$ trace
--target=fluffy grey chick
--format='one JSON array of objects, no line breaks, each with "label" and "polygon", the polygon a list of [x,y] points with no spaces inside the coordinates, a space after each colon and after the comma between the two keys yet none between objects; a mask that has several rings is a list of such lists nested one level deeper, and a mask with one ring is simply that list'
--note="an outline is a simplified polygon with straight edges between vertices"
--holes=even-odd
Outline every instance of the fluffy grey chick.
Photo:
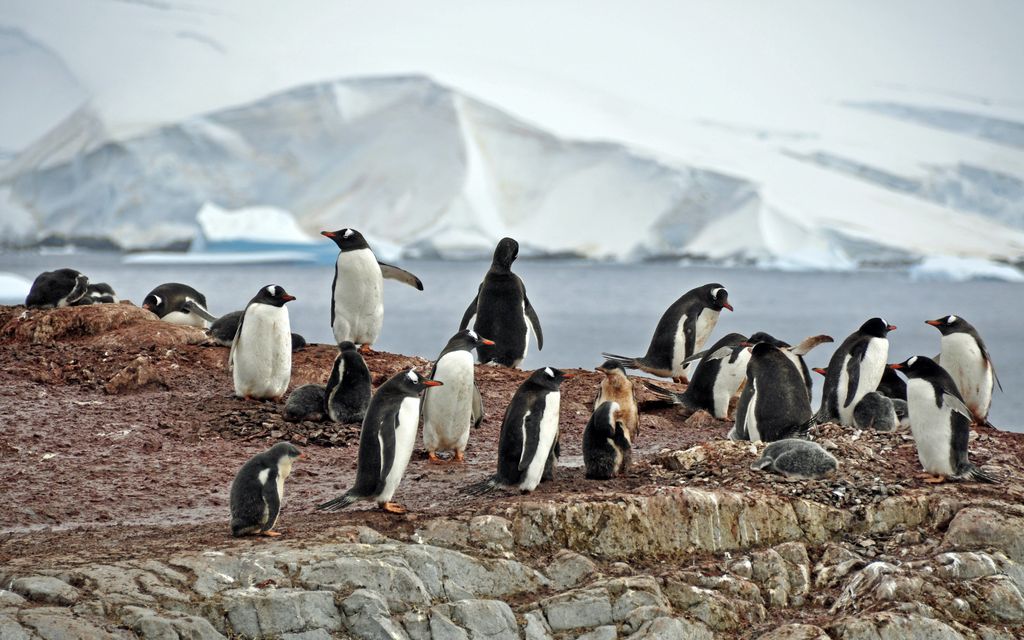
[{"label": "fluffy grey chick", "polygon": [[758,460],[751,465],[752,470],[766,470],[784,475],[788,478],[807,479],[820,479],[834,472],[838,466],[836,458],[814,442],[801,439],[784,439],[769,444]]},{"label": "fluffy grey chick", "polygon": [[900,423],[893,400],[877,391],[873,391],[865,395],[857,404],[854,409],[854,423],[857,428],[864,429],[872,429],[886,432],[895,430]]}]

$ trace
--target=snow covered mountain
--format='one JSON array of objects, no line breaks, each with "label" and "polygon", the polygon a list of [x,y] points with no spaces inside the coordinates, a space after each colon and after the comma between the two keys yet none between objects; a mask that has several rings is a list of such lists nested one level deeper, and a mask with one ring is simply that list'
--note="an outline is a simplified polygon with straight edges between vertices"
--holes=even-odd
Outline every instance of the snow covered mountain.
[{"label": "snow covered mountain", "polygon": [[[498,238],[511,234],[535,252],[623,258],[681,256],[816,268],[839,268],[937,255],[1016,261],[1024,259],[1024,99],[1015,72],[1024,62],[1012,16],[1024,14],[1018,4],[991,2],[980,7],[930,3],[869,7],[853,2],[814,12],[798,3],[667,3],[641,11],[613,1],[582,21],[575,3],[545,2],[530,9],[453,1],[444,12],[419,3],[395,0],[378,10],[343,2],[317,2],[317,11],[295,12],[274,3],[224,1],[214,10],[170,0],[164,3],[66,2],[64,22],[45,20],[34,3],[15,4],[10,21],[61,54],[91,93],[89,101],[0,168],[0,236],[6,244],[27,245],[49,237],[135,248],[184,244],[197,234],[196,214],[206,201],[223,207],[274,206],[291,212],[306,233],[349,225],[410,254],[471,255],[488,252]],[[82,29],[104,37],[77,38]]]}]

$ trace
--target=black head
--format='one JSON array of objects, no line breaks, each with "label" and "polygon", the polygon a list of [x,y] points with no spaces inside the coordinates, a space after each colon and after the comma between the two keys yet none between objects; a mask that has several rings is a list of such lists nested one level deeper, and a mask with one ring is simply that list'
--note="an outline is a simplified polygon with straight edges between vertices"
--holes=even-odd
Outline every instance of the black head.
[{"label": "black head", "polygon": [[403,396],[416,396],[427,388],[438,386],[442,386],[441,382],[427,379],[420,375],[413,369],[410,369],[401,371],[388,380],[385,384],[391,392],[397,393]]},{"label": "black head", "polygon": [[250,304],[255,303],[265,304],[278,307],[282,307],[285,303],[297,299],[285,291],[284,288],[278,285],[268,285],[260,289],[257,294],[250,302]]},{"label": "black head", "polygon": [[913,356],[901,363],[887,365],[892,369],[900,371],[909,378],[922,378],[929,379],[948,375],[942,367],[929,357],[921,356]]},{"label": "black head", "polygon": [[575,374],[568,373],[551,367],[545,367],[534,371],[528,379],[527,382],[548,390],[557,391],[564,380],[573,378]]},{"label": "black head", "polygon": [[356,346],[353,342],[349,341],[343,341],[337,344],[339,352],[347,352],[356,351]]},{"label": "black head", "polygon": [[624,374],[625,370],[621,363],[617,361],[609,359],[596,368],[596,370],[604,373],[610,375],[618,371]]},{"label": "black head", "polygon": [[764,358],[770,354],[778,351],[779,347],[768,342],[761,341],[754,344],[751,348],[751,359],[757,359]]},{"label": "black head", "polygon": [[973,326],[960,317],[955,315],[948,315],[937,319],[925,321],[926,323],[937,328],[943,336],[959,332],[969,332],[973,330]]},{"label": "black head", "polygon": [[789,344],[774,337],[766,332],[756,332],[750,336],[747,342],[752,345],[754,344],[763,343],[779,348],[786,348],[790,346]]},{"label": "black head", "polygon": [[495,342],[481,336],[471,329],[466,329],[458,332],[450,339],[445,348],[445,351],[450,351],[462,349],[468,351],[483,346],[494,346]]},{"label": "black head", "polygon": [[868,320],[860,326],[859,332],[872,337],[885,338],[890,331],[896,330],[896,326],[888,324],[885,320],[879,317],[875,317]]},{"label": "black head", "polygon": [[724,308],[733,311],[733,307],[728,300],[728,292],[721,284],[715,283],[711,283],[699,288],[703,296],[703,301],[706,306],[716,311],[720,311]]},{"label": "black head", "polygon": [[159,295],[151,292],[143,300],[142,308],[146,309],[156,314],[157,316],[162,317],[167,314],[166,303],[166,299]]},{"label": "black head", "polygon": [[368,244],[362,234],[354,229],[348,228],[344,228],[336,231],[322,231],[321,235],[333,239],[341,252],[368,248]]},{"label": "black head", "polygon": [[281,442],[276,444],[269,449],[265,453],[270,459],[276,462],[286,457],[291,458],[292,460],[305,457],[302,453],[296,446],[289,442]]},{"label": "black head", "polygon": [[509,237],[505,237],[500,240],[495,249],[492,260],[492,266],[501,268],[506,270],[511,269],[512,264],[518,256],[519,249],[519,245],[517,241]]}]

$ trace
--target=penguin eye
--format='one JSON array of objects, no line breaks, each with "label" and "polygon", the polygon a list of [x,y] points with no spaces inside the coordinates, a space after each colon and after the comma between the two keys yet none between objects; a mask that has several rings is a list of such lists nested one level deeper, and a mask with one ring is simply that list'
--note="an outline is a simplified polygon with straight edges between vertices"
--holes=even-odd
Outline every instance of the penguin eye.
[{"label": "penguin eye", "polygon": [[948,324],[953,324],[957,319],[958,318],[954,315],[949,315],[946,322]]},{"label": "penguin eye", "polygon": [[343,235],[343,238],[348,238],[352,236],[355,230],[351,229],[346,229]]},{"label": "penguin eye", "polygon": [[555,377],[553,372],[551,368],[547,366],[544,370],[547,376],[553,378]]}]

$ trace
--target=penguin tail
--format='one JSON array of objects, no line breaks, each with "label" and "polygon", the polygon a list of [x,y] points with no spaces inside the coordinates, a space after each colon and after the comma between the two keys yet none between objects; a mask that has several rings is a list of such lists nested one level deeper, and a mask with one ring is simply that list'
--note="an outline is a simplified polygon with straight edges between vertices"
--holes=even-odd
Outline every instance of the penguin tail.
[{"label": "penguin tail", "polygon": [[628,357],[610,353],[602,352],[602,356],[609,360],[613,361],[625,368],[632,369],[640,369],[638,358],[632,357]]},{"label": "penguin tail", "polygon": [[810,428],[818,424],[816,416],[813,416],[806,421],[800,424],[793,425],[781,433],[779,438],[775,439],[786,439],[791,438],[804,439],[808,439]]},{"label": "penguin tail", "polygon": [[316,510],[328,512],[337,512],[349,506],[358,500],[360,497],[355,495],[350,491],[337,498],[321,504],[316,507]]},{"label": "penguin tail", "polygon": [[499,476],[495,475],[481,481],[470,485],[464,488],[462,492],[469,495],[478,496],[484,495],[493,491],[500,486]]},{"label": "penguin tail", "polygon": [[677,405],[681,405],[691,409],[696,409],[689,401],[685,394],[676,392],[661,386],[648,379],[642,378],[640,380],[641,384],[657,397],[662,400],[665,400]]},{"label": "penguin tail", "polygon": [[998,478],[973,465],[968,463],[961,472],[958,477],[967,480],[972,480],[978,482],[993,484],[999,484],[999,479]]}]

